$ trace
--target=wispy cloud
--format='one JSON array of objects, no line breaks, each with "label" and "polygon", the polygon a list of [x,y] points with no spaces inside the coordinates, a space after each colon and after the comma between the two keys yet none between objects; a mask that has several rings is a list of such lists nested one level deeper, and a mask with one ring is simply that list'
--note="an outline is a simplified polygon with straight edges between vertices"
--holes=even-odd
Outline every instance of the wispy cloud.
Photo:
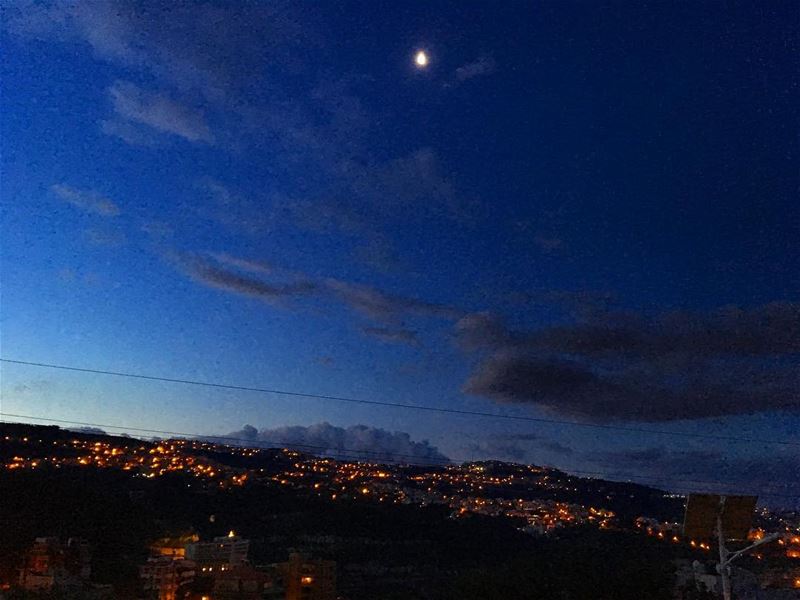
[{"label": "wispy cloud", "polygon": [[156,138],[142,127],[121,119],[120,118],[100,120],[100,130],[107,135],[116,137],[131,145],[147,147],[154,146],[157,142]]},{"label": "wispy cloud", "polygon": [[111,200],[105,196],[92,190],[81,190],[65,184],[55,184],[50,187],[52,192],[62,200],[72,205],[85,211],[106,217],[111,217],[119,215],[121,211],[117,205]]},{"label": "wispy cloud", "polygon": [[257,298],[272,304],[285,304],[286,301],[300,297],[312,295],[318,291],[317,284],[309,280],[302,280],[273,284],[226,268],[201,256],[191,256],[185,255],[173,257],[180,270],[192,279],[207,286],[233,293]]},{"label": "wispy cloud", "polygon": [[370,286],[355,284],[335,279],[324,280],[328,288],[343,302],[354,310],[373,320],[388,323],[395,323],[405,315],[409,315],[447,319],[457,318],[463,312],[456,308],[443,304],[430,302],[411,297],[392,294]]},{"label": "wispy cloud", "polygon": [[459,82],[463,82],[478,77],[489,75],[495,72],[497,66],[493,57],[487,55],[480,57],[474,61],[465,64],[457,68],[455,74],[455,79]]},{"label": "wispy cloud", "polygon": [[265,261],[240,258],[226,253],[214,253],[210,255],[220,263],[226,265],[245,271],[261,275],[269,276],[275,274],[277,270],[272,264]]},{"label": "wispy cloud", "polygon": [[398,294],[392,294],[374,287],[331,278],[314,277],[262,261],[238,257],[225,253],[204,254],[174,254],[169,257],[182,273],[201,284],[236,294],[259,298],[271,304],[287,306],[294,301],[304,298],[313,298],[342,305],[368,320],[386,325],[384,327],[366,326],[361,333],[386,341],[401,342],[413,345],[418,343],[413,331],[401,325],[406,318],[427,318],[453,320],[464,313],[455,307]]},{"label": "wispy cloud", "polygon": [[272,63],[288,64],[295,59],[291,53],[292,48],[313,44],[312,16],[306,15],[301,20],[288,2],[277,2],[238,6],[173,3],[161,10],[149,10],[145,7],[120,0],[96,0],[67,3],[55,2],[30,2],[23,0],[12,5],[6,15],[6,26],[20,36],[82,42],[89,45],[97,58],[115,64],[143,71],[176,89],[201,93],[209,99],[222,99],[239,83],[252,77],[256,66],[267,57]]},{"label": "wispy cloud", "polygon": [[117,81],[109,89],[115,112],[124,119],[145,125],[164,133],[172,134],[193,142],[214,143],[214,138],[201,110],[191,108],[163,94],[146,91],[129,82]]},{"label": "wispy cloud", "polygon": [[556,441],[551,441],[545,440],[540,443],[540,447],[552,453],[561,455],[566,456],[570,456],[574,454],[574,449],[561,443]]},{"label": "wispy cloud", "polygon": [[262,198],[255,199],[212,178],[207,177],[196,183],[198,190],[203,201],[197,205],[197,211],[200,216],[214,221],[229,230],[253,236],[262,234],[274,226],[275,218],[269,208],[269,203]]},{"label": "wispy cloud", "polygon": [[541,437],[537,434],[529,433],[516,434],[510,433],[491,434],[481,440],[470,442],[465,448],[473,459],[487,459],[504,460],[520,462],[531,462],[545,467],[548,463],[546,456],[551,455],[568,456],[574,453],[573,449],[556,441]]},{"label": "wispy cloud", "polygon": [[471,460],[485,460],[489,459],[498,460],[503,460],[513,462],[521,462],[527,460],[527,450],[519,444],[511,440],[501,438],[500,436],[493,436],[486,440],[469,442],[464,448],[470,459]]},{"label": "wispy cloud", "polygon": [[[419,345],[417,334],[406,322],[427,318],[454,322],[456,342],[478,358],[463,391],[500,402],[534,405],[554,412],[591,420],[666,421],[703,418],[781,410],[800,410],[800,371],[796,360],[800,352],[800,306],[790,303],[776,303],[745,311],[729,308],[704,314],[677,313],[655,316],[592,311],[575,323],[527,331],[511,329],[493,313],[466,313],[458,307],[393,293],[378,288],[332,278],[312,277],[248,259],[219,254],[182,258],[182,271],[202,284],[233,293],[260,298],[271,304],[300,306],[297,301],[306,298],[342,305],[373,323],[359,326],[362,334],[387,342]],[[566,454],[568,449],[551,446],[546,450]]]},{"label": "wispy cloud", "polygon": [[444,172],[438,155],[431,147],[423,147],[403,156],[351,173],[352,178],[351,189],[356,196],[364,201],[369,212],[386,215],[401,216],[405,218],[436,217],[459,221],[467,221],[473,217],[474,205],[457,192],[454,182]]},{"label": "wispy cloud", "polygon": [[[401,156],[376,160],[368,142],[376,126],[375,112],[359,91],[365,78],[351,75],[327,77],[322,72],[303,94],[293,93],[289,103],[277,72],[296,72],[303,58],[295,49],[320,46],[319,28],[312,15],[282,1],[241,6],[172,4],[165,11],[152,11],[131,3],[112,0],[62,3],[27,3],[9,11],[9,28],[19,35],[88,44],[97,58],[144,75],[156,91],[121,80],[108,88],[117,115],[100,121],[102,131],[133,145],[152,145],[167,133],[197,143],[213,143],[224,148],[263,144],[265,137],[284,163],[305,169],[303,191],[288,183],[274,193],[292,202],[312,206],[303,212],[306,224],[327,207],[336,228],[345,235],[372,235],[366,240],[352,240],[356,246],[371,245],[378,236],[386,237],[397,220],[444,218],[467,222],[476,202],[465,200],[442,165],[442,159],[432,148],[421,148]],[[493,60],[482,57],[458,70],[461,80],[490,71]],[[396,262],[387,254],[373,263],[382,269]],[[253,96],[252,89],[260,85],[276,93]],[[260,205],[252,211],[260,224]],[[316,187],[316,193],[307,194],[308,187]]]},{"label": "wispy cloud", "polygon": [[[102,0],[68,4],[36,3],[11,11],[10,28],[20,35],[87,44],[97,59],[125,68],[131,80],[112,82],[108,89],[115,113],[99,121],[101,131],[134,146],[156,146],[171,136],[232,151],[263,145],[266,139],[278,162],[303,171],[303,178],[284,178],[264,196],[251,198],[217,181],[201,186],[208,202],[205,216],[255,236],[277,223],[314,232],[323,238],[336,233],[351,258],[383,272],[402,269],[405,263],[391,242],[399,223],[428,223],[432,220],[474,226],[477,201],[458,188],[456,175],[448,170],[447,156],[427,146],[395,156],[376,157],[370,141],[380,129],[380,107],[369,106],[364,77],[349,74],[328,76],[321,70],[303,92],[283,89],[283,72],[297,73],[307,53],[295,50],[319,46],[321,29],[313,16],[282,1],[244,6],[174,4],[164,11],[152,11],[127,2]],[[490,72],[492,58],[482,57],[458,69],[458,82]],[[269,94],[252,94],[254,88],[270,89]]]}]

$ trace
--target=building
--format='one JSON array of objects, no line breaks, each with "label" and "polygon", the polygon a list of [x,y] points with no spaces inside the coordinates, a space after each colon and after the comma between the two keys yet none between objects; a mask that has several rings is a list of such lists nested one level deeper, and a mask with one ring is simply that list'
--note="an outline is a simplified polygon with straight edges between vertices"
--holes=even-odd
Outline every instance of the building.
[{"label": "building", "polygon": [[279,571],[282,577],[286,600],[336,600],[336,562],[326,560],[314,560],[305,555],[298,553],[291,553],[288,561],[277,565]]},{"label": "building", "polygon": [[59,538],[51,537],[36,538],[33,545],[24,556],[18,582],[21,589],[29,591],[49,591],[56,587],[61,589],[80,587],[87,583],[91,573],[91,556],[88,541],[78,538],[69,538],[65,546]]},{"label": "building", "polygon": [[196,566],[192,561],[168,556],[161,556],[148,559],[147,563],[138,567],[143,590],[146,598],[151,598],[161,600],[176,600],[185,596],[194,580]]},{"label": "building", "polygon": [[274,587],[273,578],[262,571],[257,570],[249,566],[238,566],[224,569],[214,573],[212,599],[217,600],[262,600],[267,592],[271,592]]},{"label": "building", "polygon": [[199,538],[196,534],[188,534],[183,536],[167,537],[161,538],[157,540],[150,545],[150,554],[155,557],[160,556],[165,556],[177,559],[186,558],[186,545],[193,543],[198,542]]},{"label": "building", "polygon": [[197,565],[201,573],[208,572],[225,567],[234,567],[246,564],[249,550],[249,540],[236,536],[232,530],[227,536],[216,537],[212,542],[196,542],[186,545],[185,554],[186,559],[194,561]]}]

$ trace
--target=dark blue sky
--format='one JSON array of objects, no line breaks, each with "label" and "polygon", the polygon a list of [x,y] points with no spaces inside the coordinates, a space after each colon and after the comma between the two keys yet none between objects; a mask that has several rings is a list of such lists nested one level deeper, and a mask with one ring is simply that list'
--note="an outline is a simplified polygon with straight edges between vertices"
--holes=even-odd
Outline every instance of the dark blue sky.
[{"label": "dark blue sky", "polygon": [[[2,355],[10,358],[507,414],[797,441],[800,338],[800,267],[798,9],[796,3],[443,3],[104,3],[47,4],[18,2],[3,6]],[[147,383],[2,364],[2,411],[137,427],[216,433],[328,422],[406,432],[456,459],[490,457],[649,476],[689,472],[732,480],[787,480],[799,470],[791,447],[527,424]],[[426,69],[416,68],[413,55],[422,48],[430,58]],[[395,452],[414,441],[390,437]],[[378,434],[363,443],[385,444]]]}]

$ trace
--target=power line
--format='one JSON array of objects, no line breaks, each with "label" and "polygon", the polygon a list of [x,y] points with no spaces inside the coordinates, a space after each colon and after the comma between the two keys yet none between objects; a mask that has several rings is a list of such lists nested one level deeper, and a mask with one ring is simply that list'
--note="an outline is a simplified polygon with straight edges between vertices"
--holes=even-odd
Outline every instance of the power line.
[{"label": "power line", "polygon": [[56,364],[0,358],[0,362],[29,366],[120,377],[240,391],[263,393],[349,403],[467,416],[559,425],[655,435],[668,435],[687,438],[696,438],[743,443],[756,443],[800,446],[800,441],[765,439],[679,431],[672,431],[604,424],[504,414],[382,401],[361,399],[339,396],[290,391],[286,390],[166,377],[90,368],[83,368]]},{"label": "power line", "polygon": [[[673,492],[684,493],[698,492],[697,488],[687,487],[679,485],[694,483],[709,486],[730,488],[737,494],[746,493],[740,488],[735,489],[734,484],[716,481],[700,480],[676,480],[647,476],[624,474],[610,474],[603,472],[572,469],[564,470],[551,466],[541,465],[542,468],[563,473],[569,476],[584,475],[592,477],[601,477],[610,482],[619,483],[631,482],[644,484],[649,482],[652,486],[659,483],[670,486]],[[243,442],[254,448],[254,440],[229,436],[209,436],[197,433],[170,431],[59,419],[9,413],[0,413],[0,417],[22,418],[40,421],[112,429],[119,429],[144,433],[181,436],[196,441],[201,441],[220,439]],[[449,466],[454,462],[447,459],[422,459],[413,455],[349,449],[339,449],[332,453],[327,446],[306,444],[289,444],[272,440],[257,440],[263,444],[275,444],[279,447],[288,446],[292,448],[301,447],[320,450],[335,457],[337,455],[346,460],[355,460],[359,457],[347,456],[344,452],[376,454],[391,457],[411,457],[423,462],[413,462],[373,457],[375,462],[391,463],[418,466],[447,466],[443,465],[436,465],[435,461],[445,462]],[[782,494],[758,490],[750,493],[758,496],[796,499],[799,494]],[[607,478],[623,479],[625,481],[616,481]],[[725,491],[717,490],[717,494]]]},{"label": "power line", "polygon": [[357,458],[361,455],[369,455],[382,460],[401,458],[412,458],[430,464],[454,464],[450,459],[432,457],[428,458],[410,454],[384,452],[346,448],[333,448],[329,446],[308,444],[265,439],[256,440],[223,435],[213,435],[165,430],[150,429],[106,424],[41,417],[39,416],[0,412],[0,417],[6,417],[21,418],[39,421],[110,429],[116,429],[135,432],[162,435],[179,436],[202,442],[207,441],[213,443],[218,440],[233,441],[247,443],[251,447],[260,448],[259,444],[281,447],[304,448],[338,454],[347,457],[347,453],[357,455],[348,458]]}]

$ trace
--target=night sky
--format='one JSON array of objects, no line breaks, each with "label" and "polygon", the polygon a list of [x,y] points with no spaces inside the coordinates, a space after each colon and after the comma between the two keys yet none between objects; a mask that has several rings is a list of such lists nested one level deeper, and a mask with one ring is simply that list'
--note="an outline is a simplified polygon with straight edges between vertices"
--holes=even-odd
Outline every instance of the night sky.
[{"label": "night sky", "polygon": [[[2,358],[453,409],[759,440],[735,441],[474,417],[137,380],[2,363],[2,412],[93,423],[368,448],[419,456],[523,461],[625,477],[651,477],[677,490],[698,479],[798,496],[799,448],[762,440],[800,441],[800,40],[798,3],[468,2],[187,3],[87,2],[46,4],[17,1],[2,6]],[[419,50],[429,59],[423,68],[414,61]]]}]

